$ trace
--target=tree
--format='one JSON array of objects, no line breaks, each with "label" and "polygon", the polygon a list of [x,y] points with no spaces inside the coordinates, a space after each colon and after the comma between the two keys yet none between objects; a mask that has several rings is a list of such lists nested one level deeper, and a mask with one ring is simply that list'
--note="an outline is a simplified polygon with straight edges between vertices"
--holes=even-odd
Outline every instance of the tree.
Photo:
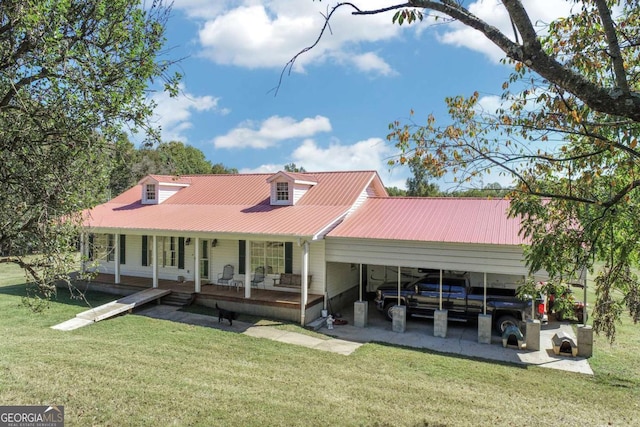
[{"label": "tree", "polygon": [[211,174],[237,174],[238,172],[239,171],[235,168],[228,168],[221,163],[217,163],[212,166],[211,170]]},{"label": "tree", "polygon": [[304,167],[297,167],[295,163],[291,162],[293,163],[286,164],[284,167],[284,170],[288,172],[295,172],[302,173],[306,173],[306,171]]},{"label": "tree", "polygon": [[440,192],[438,185],[429,181],[433,176],[427,165],[418,157],[414,157],[408,161],[408,166],[413,174],[413,178],[408,178],[406,182],[407,188],[407,196],[422,197],[439,196]]},{"label": "tree", "polygon": [[169,165],[172,174],[179,175],[205,174],[210,173],[212,166],[211,162],[207,160],[203,152],[196,148],[177,141],[173,141],[160,144],[157,148],[161,158]]},{"label": "tree", "polygon": [[110,172],[109,187],[109,198],[115,197],[135,184],[141,177],[136,174],[135,167],[140,161],[140,151],[135,148],[134,144],[130,142],[126,134],[122,133],[117,138],[114,144],[114,148],[113,165]]},{"label": "tree", "polygon": [[137,183],[144,177],[150,174],[171,175],[186,175],[226,173],[238,173],[237,169],[226,168],[221,162],[213,166],[202,151],[192,146],[186,145],[181,142],[174,141],[159,144],[155,147],[143,146],[137,150],[129,140],[123,134],[117,141],[115,147],[115,164],[111,171],[109,188],[111,196],[114,197]]},{"label": "tree", "polygon": [[388,139],[404,152],[391,163],[409,164],[418,158],[439,176],[449,171],[465,182],[496,170],[514,179],[511,215],[522,217],[522,233],[532,241],[525,256],[530,271],[545,269],[556,282],[570,280],[583,270],[602,264],[596,279],[596,300],[593,316],[594,331],[604,333],[612,342],[615,338],[616,324],[625,306],[634,321],[640,320],[640,284],[635,273],[640,257],[637,247],[640,236],[639,194],[640,176],[638,137],[640,132],[640,20],[637,1],[587,0],[575,3],[571,15],[549,23],[545,32],[535,27],[521,0],[503,0],[502,5],[512,22],[513,34],[506,34],[471,13],[461,2],[412,0],[373,10],[360,9],[355,3],[339,3],[330,10],[317,41],[294,57],[284,68],[292,66],[297,57],[320,42],[334,12],[340,8],[350,8],[355,16],[395,11],[392,22],[402,25],[422,21],[426,13],[436,13],[439,20],[455,20],[480,32],[505,53],[504,63],[513,67],[512,74],[502,87],[502,106],[496,111],[481,111],[478,94],[448,97],[445,101],[449,108],[450,122],[438,126],[435,117],[429,116],[424,124],[392,122]]},{"label": "tree", "polygon": [[459,197],[483,197],[502,198],[508,195],[512,190],[503,188],[499,183],[495,182],[480,188],[469,188],[464,190],[460,189],[452,191],[448,191],[447,193],[443,194],[444,196]]},{"label": "tree", "polygon": [[[55,291],[54,282],[68,279],[68,272],[75,266],[74,257],[82,210],[105,200],[114,149],[123,126],[146,129],[151,138],[157,135],[147,124],[153,109],[145,93],[150,79],[163,79],[167,89],[175,93],[178,76],[167,75],[170,62],[157,59],[161,52],[169,9],[158,0],[143,8],[138,0],[74,0],[50,2],[35,2],[23,0],[5,0],[0,7],[0,183],[0,245],[9,256],[0,261],[17,263],[26,269],[29,281],[35,281],[45,297]],[[37,257],[23,257],[34,252]]]},{"label": "tree", "polygon": [[395,187],[385,187],[389,196],[392,197],[406,197],[408,192],[404,189],[400,189],[394,186]]}]

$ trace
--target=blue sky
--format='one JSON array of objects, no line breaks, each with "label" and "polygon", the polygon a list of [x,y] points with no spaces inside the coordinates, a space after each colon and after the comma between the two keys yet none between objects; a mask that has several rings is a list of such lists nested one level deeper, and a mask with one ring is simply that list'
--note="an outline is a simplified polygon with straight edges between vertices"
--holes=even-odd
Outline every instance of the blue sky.
[{"label": "blue sky", "polygon": [[[288,60],[316,39],[323,23],[322,15],[336,2],[304,0],[227,1],[223,0],[175,0],[167,31],[166,58],[182,59],[175,69],[184,75],[180,96],[171,99],[161,91],[149,94],[157,104],[155,122],[161,127],[163,141],[178,140],[202,150],[211,162],[237,168],[241,172],[275,172],[292,162],[308,171],[343,170],[377,170],[386,186],[403,188],[410,173],[407,167],[388,168],[387,160],[397,154],[395,147],[385,139],[389,123],[395,120],[406,121],[413,108],[415,121],[422,124],[431,112],[442,122],[446,122],[445,97],[480,92],[484,107],[495,107],[502,83],[509,76],[509,67],[499,64],[500,52],[478,33],[456,24],[435,24],[430,18],[418,24],[398,26],[391,23],[393,13],[370,16],[351,16],[347,8],[333,16],[331,28],[317,47],[299,58],[290,74],[285,75],[276,97],[273,91]],[[464,2],[477,15],[505,31],[511,28],[503,7],[498,0]],[[524,1],[532,17],[546,23],[567,9],[570,3],[553,0]],[[360,6],[371,9],[392,4],[389,0],[360,0]],[[454,187],[449,176],[438,183],[442,189]],[[496,175],[485,179],[485,183],[498,181]]]}]

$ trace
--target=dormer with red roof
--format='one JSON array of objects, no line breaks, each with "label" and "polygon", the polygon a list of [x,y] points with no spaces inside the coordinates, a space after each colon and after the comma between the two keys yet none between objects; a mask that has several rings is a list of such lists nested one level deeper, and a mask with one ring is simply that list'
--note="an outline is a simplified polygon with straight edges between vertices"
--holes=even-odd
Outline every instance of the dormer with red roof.
[{"label": "dormer with red roof", "polygon": [[295,205],[297,201],[301,199],[307,191],[317,184],[317,181],[313,178],[312,174],[292,173],[281,171],[266,179],[270,186],[270,204],[278,206],[291,206]]},{"label": "dormer with red roof", "polygon": [[141,186],[142,191],[141,198],[141,204],[160,204],[175,194],[183,188],[188,187],[191,182],[190,178],[182,178],[174,176],[162,175],[148,175],[137,183]]}]

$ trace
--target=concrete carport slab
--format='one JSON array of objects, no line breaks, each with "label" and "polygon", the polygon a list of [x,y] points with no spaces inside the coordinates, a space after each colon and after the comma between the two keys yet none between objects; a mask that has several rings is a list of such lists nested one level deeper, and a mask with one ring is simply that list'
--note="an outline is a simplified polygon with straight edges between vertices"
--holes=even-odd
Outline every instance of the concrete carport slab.
[{"label": "concrete carport slab", "polygon": [[494,333],[491,344],[478,344],[477,325],[449,321],[446,338],[435,337],[433,331],[433,321],[429,319],[407,319],[405,333],[392,332],[391,322],[387,321],[370,303],[367,326],[363,328],[353,326],[353,311],[345,307],[342,313],[344,319],[348,321],[348,325],[336,325],[332,331],[322,327],[319,331],[343,340],[359,342],[380,342],[475,358],[518,364],[531,365],[592,375],[594,375],[587,358],[560,356],[553,354],[551,337],[561,330],[576,339],[571,325],[554,322],[541,328],[540,351],[529,351],[502,347],[502,337]]}]

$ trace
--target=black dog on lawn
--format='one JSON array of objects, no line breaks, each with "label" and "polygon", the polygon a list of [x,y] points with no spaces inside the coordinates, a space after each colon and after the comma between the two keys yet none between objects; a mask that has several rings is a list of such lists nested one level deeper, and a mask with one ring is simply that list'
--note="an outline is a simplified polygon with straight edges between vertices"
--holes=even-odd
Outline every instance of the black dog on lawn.
[{"label": "black dog on lawn", "polygon": [[227,319],[228,320],[230,325],[232,325],[232,321],[236,319],[237,317],[237,313],[233,311],[225,309],[219,307],[217,303],[216,304],[216,308],[219,312],[219,316],[218,317],[219,323],[223,321],[223,319]]}]

